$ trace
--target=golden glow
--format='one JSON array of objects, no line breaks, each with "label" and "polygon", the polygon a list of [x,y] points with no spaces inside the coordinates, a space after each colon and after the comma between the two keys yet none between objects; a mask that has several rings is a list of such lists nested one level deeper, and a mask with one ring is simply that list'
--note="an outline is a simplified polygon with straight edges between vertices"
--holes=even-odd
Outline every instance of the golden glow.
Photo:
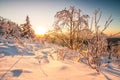
[{"label": "golden glow", "polygon": [[42,35],[46,33],[47,32],[47,28],[46,27],[38,26],[34,28],[36,36],[37,35]]}]

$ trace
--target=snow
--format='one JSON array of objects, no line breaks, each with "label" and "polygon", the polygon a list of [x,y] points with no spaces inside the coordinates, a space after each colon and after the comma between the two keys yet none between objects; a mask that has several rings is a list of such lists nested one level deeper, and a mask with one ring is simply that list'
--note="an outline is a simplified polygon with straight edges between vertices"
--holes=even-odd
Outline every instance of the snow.
[{"label": "snow", "polygon": [[[109,64],[108,67],[103,67],[101,68],[102,72],[101,74],[98,73],[85,64],[81,62],[80,63],[71,61],[71,60],[58,61],[57,58],[57,54],[56,54],[58,50],[64,49],[65,52],[71,52],[66,50],[68,49],[66,48],[52,44],[44,43],[45,44],[33,42],[29,42],[22,45],[21,45],[17,43],[0,43],[0,80],[120,80],[120,69],[116,68],[118,69],[114,68],[114,65],[116,64]],[[75,53],[75,51],[72,52]]]}]

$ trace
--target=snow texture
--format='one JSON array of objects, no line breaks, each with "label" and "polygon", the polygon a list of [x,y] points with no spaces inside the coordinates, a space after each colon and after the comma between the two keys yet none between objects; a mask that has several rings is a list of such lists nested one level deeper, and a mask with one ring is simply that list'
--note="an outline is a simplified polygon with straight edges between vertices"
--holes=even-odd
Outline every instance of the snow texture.
[{"label": "snow texture", "polygon": [[70,58],[65,59],[67,60],[62,61],[58,61],[57,58],[57,51],[63,49],[66,53],[70,52],[73,53],[77,53],[74,51],[72,52],[72,50],[67,51],[68,49],[63,47],[51,44],[45,43],[46,44],[31,42],[25,43],[24,46],[21,45],[17,43],[4,43],[4,41],[3,40],[0,44],[0,80],[120,80],[120,65],[116,65],[115,63],[106,64],[106,65],[104,68],[102,65],[101,69],[101,73],[100,74],[95,71],[85,64],[84,65],[81,61],[80,63],[69,60]]}]

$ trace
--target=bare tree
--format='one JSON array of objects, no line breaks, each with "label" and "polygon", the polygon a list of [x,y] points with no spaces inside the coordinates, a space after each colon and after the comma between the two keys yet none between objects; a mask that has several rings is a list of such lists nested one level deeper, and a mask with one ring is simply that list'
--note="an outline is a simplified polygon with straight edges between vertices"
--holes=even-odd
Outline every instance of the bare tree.
[{"label": "bare tree", "polygon": [[99,9],[98,9],[96,10],[95,10],[94,15],[93,19],[94,18],[92,22],[95,24],[91,26],[95,28],[95,29],[93,33],[88,34],[88,36],[91,35],[91,39],[90,37],[89,41],[87,37],[86,39],[88,40],[87,42],[87,47],[86,51],[87,49],[86,55],[83,55],[84,54],[86,53],[84,52],[82,52],[82,55],[85,57],[87,61],[87,64],[92,68],[97,69],[95,70],[99,72],[99,69],[101,68],[99,68],[102,63],[101,64],[102,60],[101,57],[107,56],[108,54],[107,48],[108,50],[107,46],[108,48],[107,36],[104,32],[108,27],[109,25],[112,21],[111,16],[109,17],[107,21],[106,21],[103,29],[101,30],[100,31],[100,26],[99,25],[102,14],[102,11]]},{"label": "bare tree", "polygon": [[78,9],[75,9],[75,7],[69,7],[71,8],[67,10],[66,8],[63,10],[56,13],[55,18],[54,26],[55,34],[56,34],[55,36],[62,41],[65,45],[71,49],[75,49],[78,45],[77,45],[79,41],[77,40],[79,37],[79,31],[84,28],[87,28],[88,26],[87,18],[88,20],[89,16],[87,15],[82,15],[80,9],[76,10]]},{"label": "bare tree", "polygon": [[[65,9],[61,11],[57,12],[55,16],[54,29],[56,33],[56,37],[63,41],[66,45],[68,47],[71,49],[75,49],[79,51],[78,55],[79,54],[82,55],[85,60],[84,63],[88,64],[91,68],[96,69],[97,73],[98,72],[100,71],[100,67],[102,60],[101,58],[105,56],[109,55],[108,50],[107,52],[108,47],[107,36],[104,32],[109,26],[113,19],[110,17],[112,17],[111,15],[105,23],[103,29],[101,30],[100,26],[99,26],[102,14],[102,11],[100,9],[96,9],[94,13],[94,15],[91,20],[91,24],[88,22],[90,19],[88,15],[82,14],[80,10],[76,10],[74,7],[70,7],[70,9]],[[80,56],[77,57],[79,57],[78,61],[80,61]]]}]

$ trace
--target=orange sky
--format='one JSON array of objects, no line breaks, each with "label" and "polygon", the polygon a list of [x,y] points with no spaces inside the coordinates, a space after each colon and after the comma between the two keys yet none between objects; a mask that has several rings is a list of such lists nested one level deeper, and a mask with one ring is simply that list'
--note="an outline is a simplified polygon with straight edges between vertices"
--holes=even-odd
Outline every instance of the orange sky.
[{"label": "orange sky", "polygon": [[108,28],[106,32],[109,33],[119,32],[120,30],[120,17],[119,0],[101,0],[0,0],[0,16],[7,18],[19,24],[21,24],[25,22],[26,15],[29,15],[31,23],[33,26],[34,27],[43,27],[50,28],[53,24],[54,20],[54,16],[56,13],[57,12],[65,8],[65,6],[68,10],[70,6],[74,6],[78,9],[81,9],[84,14],[89,14],[91,17],[93,14],[94,10],[99,8],[101,9],[103,14],[102,17],[101,21],[100,26],[104,26],[104,24],[110,14],[112,14],[113,21],[109,27]]}]

